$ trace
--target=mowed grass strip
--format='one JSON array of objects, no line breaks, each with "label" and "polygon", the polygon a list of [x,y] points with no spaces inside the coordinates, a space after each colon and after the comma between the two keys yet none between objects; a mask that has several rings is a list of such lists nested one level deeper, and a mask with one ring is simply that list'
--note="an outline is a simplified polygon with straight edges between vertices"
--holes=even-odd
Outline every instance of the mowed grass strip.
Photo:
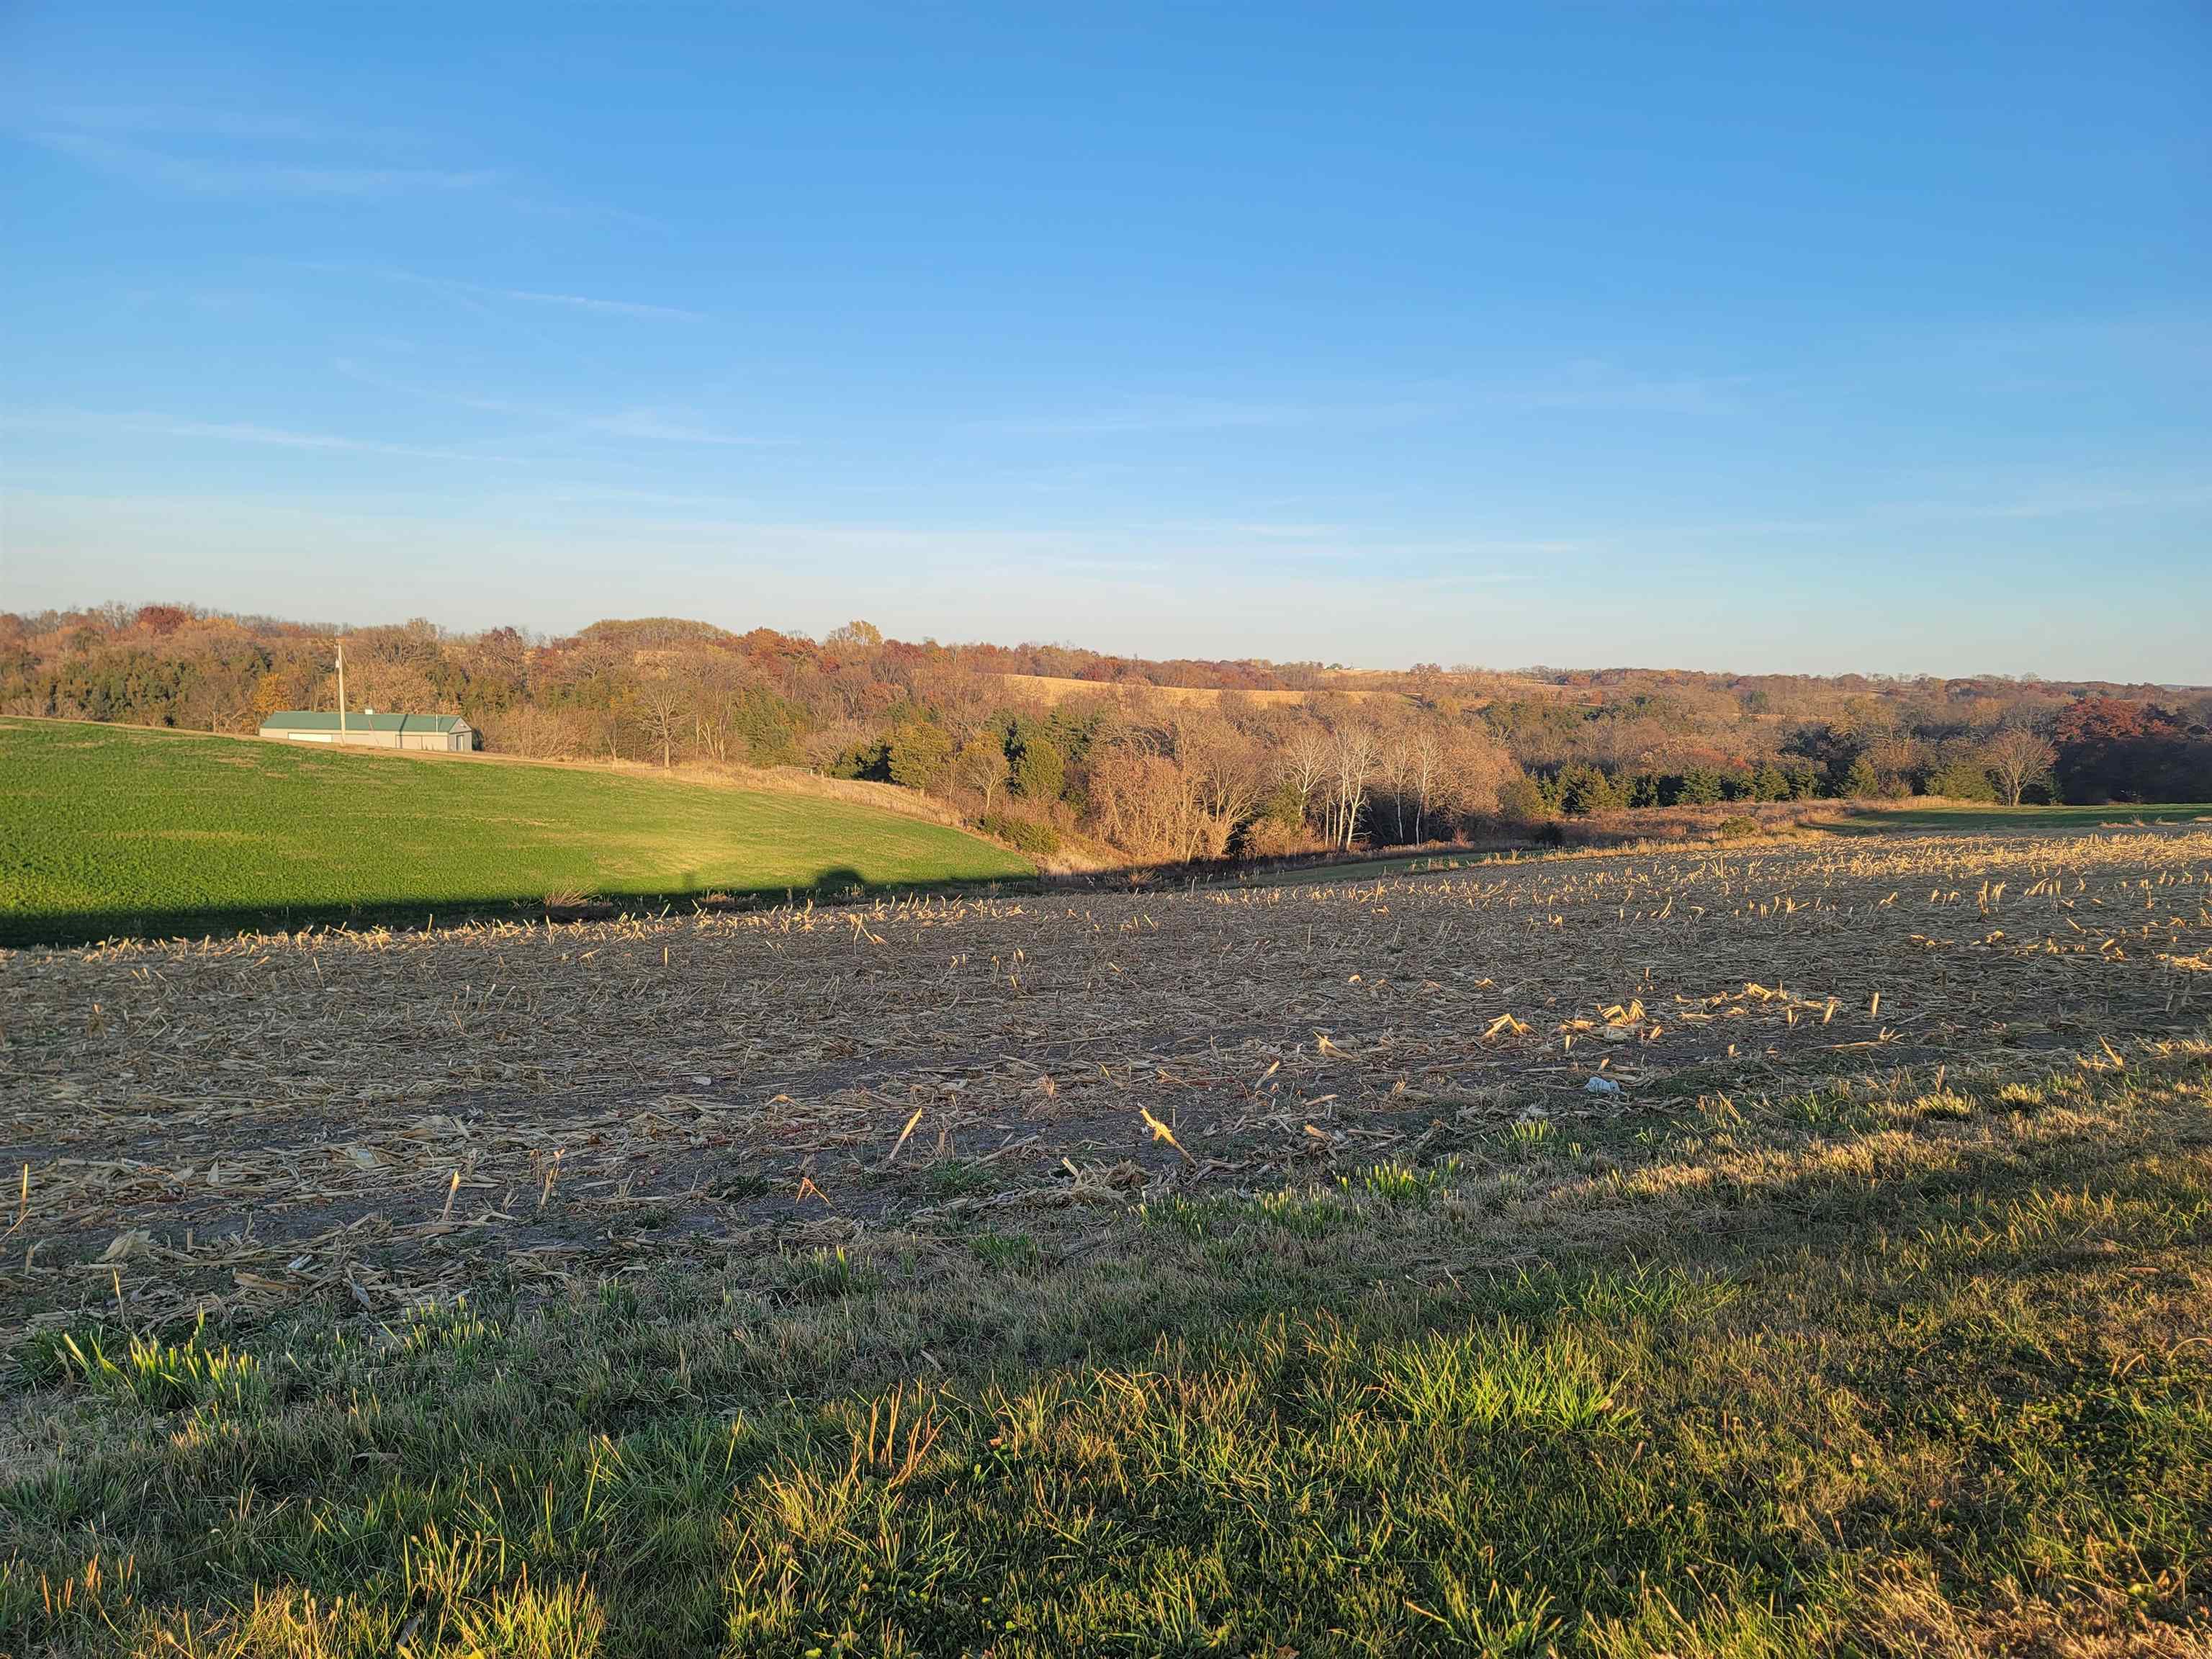
[{"label": "mowed grass strip", "polygon": [[1030,1249],[909,1231],[732,1269],[626,1276],[534,1308],[500,1294],[380,1325],[319,1313],[247,1334],[82,1327],[18,1345],[0,1493],[0,1625],[27,1653],[222,1656],[696,1655],[1460,1654],[1746,1659],[1803,1654],[2201,1656],[2212,1635],[2212,1361],[2202,1326],[2212,1285],[2212,1050],[2198,1041],[2038,1076],[1843,1079],[1812,1095],[1712,1100],[1605,1156],[1533,1135],[1308,1190],[1146,1207],[1090,1238]]},{"label": "mowed grass strip", "polygon": [[557,892],[631,897],[782,891],[848,885],[923,885],[1024,876],[1031,867],[1016,855],[957,830],[849,803],[568,768],[344,752],[87,724],[0,720],[0,943],[52,942],[106,934],[368,918],[380,921],[536,901]]}]

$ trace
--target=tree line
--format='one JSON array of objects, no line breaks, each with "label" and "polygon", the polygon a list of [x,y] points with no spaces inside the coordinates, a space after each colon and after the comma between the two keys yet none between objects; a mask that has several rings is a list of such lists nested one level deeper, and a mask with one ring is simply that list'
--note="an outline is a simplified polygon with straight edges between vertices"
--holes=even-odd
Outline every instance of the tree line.
[{"label": "tree line", "polygon": [[[1071,840],[1133,860],[1179,861],[1452,840],[1512,823],[1709,804],[1926,795],[2001,802],[2212,800],[2212,692],[2029,679],[1752,676],[1644,670],[1492,672],[1430,664],[1382,673],[1253,661],[1148,661],[1065,647],[900,642],[858,621],[817,639],[763,627],[741,634],[682,618],[601,621],[564,638],[540,638],[511,628],[451,634],[424,621],[343,630],[350,707],[465,715],[491,749],[527,757],[678,766],[794,768],[927,792],[1012,845],[1047,855]],[[276,709],[336,708],[335,629],[172,605],[0,616],[0,711],[246,733]]]}]

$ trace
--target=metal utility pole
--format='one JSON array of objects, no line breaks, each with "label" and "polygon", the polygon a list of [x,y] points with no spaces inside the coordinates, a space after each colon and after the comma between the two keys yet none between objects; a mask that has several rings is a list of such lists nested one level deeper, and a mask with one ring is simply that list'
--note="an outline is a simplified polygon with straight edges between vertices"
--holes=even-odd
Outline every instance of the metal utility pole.
[{"label": "metal utility pole", "polygon": [[339,730],[341,743],[344,741],[347,732],[346,719],[347,702],[345,689],[343,639],[339,639],[337,647],[337,666],[340,722]]}]

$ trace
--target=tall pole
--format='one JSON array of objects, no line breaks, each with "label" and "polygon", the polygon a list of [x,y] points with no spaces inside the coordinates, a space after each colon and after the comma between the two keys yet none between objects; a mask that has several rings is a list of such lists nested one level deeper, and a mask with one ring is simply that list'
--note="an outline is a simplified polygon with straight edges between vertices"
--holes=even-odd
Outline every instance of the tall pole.
[{"label": "tall pole", "polygon": [[346,717],[346,701],[343,640],[339,639],[337,648],[337,674],[341,743],[344,741],[347,733]]}]

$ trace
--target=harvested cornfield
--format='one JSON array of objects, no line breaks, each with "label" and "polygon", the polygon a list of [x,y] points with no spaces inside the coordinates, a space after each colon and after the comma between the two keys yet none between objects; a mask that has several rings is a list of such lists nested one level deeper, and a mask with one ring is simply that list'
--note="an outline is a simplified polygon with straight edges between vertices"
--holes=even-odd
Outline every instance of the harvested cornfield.
[{"label": "harvested cornfield", "polygon": [[2183,824],[2108,834],[1857,838],[1531,860],[1376,881],[989,901],[944,898],[650,921],[256,938],[0,956],[0,1152],[8,1170],[0,1319],[24,1333],[1,1443],[21,1473],[0,1507],[0,1612],[52,1652],[475,1652],[495,1629],[539,1629],[544,1653],[1226,1650],[1644,1653],[1873,1650],[1908,1626],[1926,1651],[2203,1652],[2212,1515],[2212,832]]},{"label": "harvested cornfield", "polygon": [[1281,1185],[1528,1116],[1596,1122],[1705,1091],[1784,1091],[1850,1070],[1972,1066],[2201,1030],[2212,1003],[2212,834],[2176,831],[2059,840],[1906,840],[1495,865],[1456,877],[1061,901],[930,900],[660,921],[283,937],[9,955],[4,1152],[21,1184],[7,1310],[37,1323],[113,1299],[134,1320],[334,1293],[380,1314],[455,1292],[489,1270],[547,1285],[658,1261],[769,1251],[784,1234],[837,1241],[882,1224],[946,1224],[989,1210]]}]

